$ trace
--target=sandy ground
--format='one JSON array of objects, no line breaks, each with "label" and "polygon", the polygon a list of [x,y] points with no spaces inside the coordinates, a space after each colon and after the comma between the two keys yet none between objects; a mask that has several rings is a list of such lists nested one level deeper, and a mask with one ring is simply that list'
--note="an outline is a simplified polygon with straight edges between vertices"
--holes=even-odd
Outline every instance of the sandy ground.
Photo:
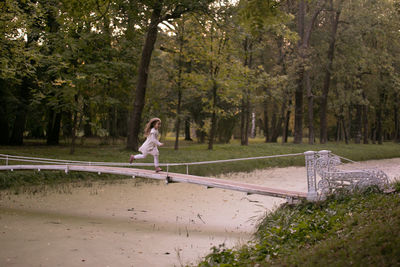
[{"label": "sandy ground", "polygon": [[[270,197],[244,194],[240,192],[218,189],[207,189],[201,186],[188,184],[138,183],[133,179],[114,184],[104,184],[96,183],[89,187],[71,188],[68,193],[59,193],[49,190],[34,195],[30,194],[12,195],[2,192],[0,196],[0,266],[179,266],[196,262],[203,256],[209,252],[211,247],[224,243],[229,247],[242,244],[251,238],[258,221],[266,212],[274,209],[286,200]],[[306,172],[304,167],[290,167],[261,170],[250,173],[238,173],[221,176],[226,179],[238,180],[278,188],[307,192]],[[372,161],[346,166],[353,168],[378,167],[387,173],[392,180],[400,176],[400,158],[386,160]]]}]

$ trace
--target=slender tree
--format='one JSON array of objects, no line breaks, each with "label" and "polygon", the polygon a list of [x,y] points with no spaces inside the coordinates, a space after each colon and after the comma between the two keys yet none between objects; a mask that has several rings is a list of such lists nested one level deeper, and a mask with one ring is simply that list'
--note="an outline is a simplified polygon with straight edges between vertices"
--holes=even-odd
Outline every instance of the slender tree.
[{"label": "slender tree", "polygon": [[[299,62],[297,68],[297,85],[295,93],[295,109],[294,142],[297,144],[302,143],[303,131],[303,105],[304,85],[310,90],[311,89],[308,81],[310,73],[306,68],[307,61],[309,57],[310,38],[316,21],[319,14],[323,8],[325,0],[317,0],[314,7],[311,12],[309,19],[306,21],[306,9],[307,11],[306,1],[300,0],[299,2],[297,16],[297,25],[299,36],[299,40],[297,46],[297,52],[299,56]],[[311,102],[313,97],[310,91],[308,92],[309,100]],[[313,109],[312,101],[308,109]],[[313,123],[313,119],[309,117],[309,123]],[[309,135],[313,137],[313,132]],[[310,137],[310,142],[313,142]]]},{"label": "slender tree", "polygon": [[210,1],[206,0],[193,2],[184,0],[180,1],[173,0],[169,1],[165,0],[159,0],[155,1],[151,1],[148,7],[151,11],[150,22],[147,31],[141,55],[138,71],[138,75],[136,88],[134,96],[133,107],[129,123],[128,131],[127,148],[137,150],[138,148],[140,127],[142,114],[145,103],[148,75],[151,58],[156,40],[157,40],[158,26],[161,22],[175,19],[186,13],[198,10],[205,9]]},{"label": "slender tree", "polygon": [[328,97],[333,69],[333,64],[335,48],[336,38],[339,21],[342,5],[342,1],[339,1],[337,9],[334,9],[333,0],[329,0],[329,5],[331,10],[330,15],[330,20],[331,30],[329,38],[329,46],[328,50],[327,55],[328,60],[325,72],[325,76],[323,85],[321,98],[320,105],[320,143],[323,144],[328,141],[327,124]]}]

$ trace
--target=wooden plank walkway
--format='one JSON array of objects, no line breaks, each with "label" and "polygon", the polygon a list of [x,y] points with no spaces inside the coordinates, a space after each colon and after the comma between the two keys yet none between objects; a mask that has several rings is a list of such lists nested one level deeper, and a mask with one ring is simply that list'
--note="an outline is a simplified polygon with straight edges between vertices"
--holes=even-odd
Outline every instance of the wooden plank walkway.
[{"label": "wooden plank walkway", "polygon": [[308,197],[306,192],[301,192],[278,189],[271,188],[259,185],[243,183],[229,180],[207,177],[197,176],[177,173],[165,172],[161,172],[157,173],[153,170],[119,167],[112,167],[89,165],[6,165],[4,166],[0,166],[0,170],[58,170],[67,172],[72,171],[94,172],[100,174],[102,173],[124,175],[134,177],[140,177],[160,180],[164,180],[168,183],[178,182],[195,184],[205,186],[211,188],[218,188],[244,192],[250,194],[256,194],[277,197],[295,199]]}]

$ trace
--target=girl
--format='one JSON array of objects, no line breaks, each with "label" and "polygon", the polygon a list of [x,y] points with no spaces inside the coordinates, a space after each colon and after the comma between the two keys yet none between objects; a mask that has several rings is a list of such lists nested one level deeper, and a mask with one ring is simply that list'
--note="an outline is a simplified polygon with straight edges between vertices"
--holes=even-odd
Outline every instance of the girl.
[{"label": "girl", "polygon": [[142,154],[135,155],[131,155],[129,161],[131,164],[134,160],[139,159],[143,159],[149,154],[153,155],[154,159],[155,171],[158,172],[163,170],[158,166],[159,164],[158,158],[159,156],[158,146],[163,146],[164,144],[159,142],[158,139],[158,129],[160,128],[161,124],[161,120],[158,118],[153,118],[146,124],[144,132],[146,137],[147,137],[145,141],[139,149],[139,150]]}]

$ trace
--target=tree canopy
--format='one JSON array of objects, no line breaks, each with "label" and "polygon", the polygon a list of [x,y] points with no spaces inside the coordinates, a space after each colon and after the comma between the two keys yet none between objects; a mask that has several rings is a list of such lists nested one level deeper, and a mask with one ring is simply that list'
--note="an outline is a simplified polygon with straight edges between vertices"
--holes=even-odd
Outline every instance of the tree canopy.
[{"label": "tree canopy", "polygon": [[240,139],[242,145],[248,145],[248,138],[261,134],[267,142],[288,142],[288,137],[293,137],[293,142],[300,143],[307,137],[309,143],[335,141],[362,143],[381,143],[386,140],[400,141],[400,2],[396,0],[370,1],[317,0],[277,1],[243,0],[238,1],[144,0],[140,1],[120,0],[57,1],[53,0],[8,0],[0,2],[1,17],[0,22],[0,144],[22,145],[25,138],[44,138],[49,145],[57,145],[61,137],[70,140],[72,153],[77,137],[126,138],[127,148],[136,150],[141,139],[145,122],[152,117],[159,117],[166,121],[163,132],[175,132],[175,149],[179,149],[179,136],[207,143],[212,150],[214,142],[229,142],[232,137]]}]

